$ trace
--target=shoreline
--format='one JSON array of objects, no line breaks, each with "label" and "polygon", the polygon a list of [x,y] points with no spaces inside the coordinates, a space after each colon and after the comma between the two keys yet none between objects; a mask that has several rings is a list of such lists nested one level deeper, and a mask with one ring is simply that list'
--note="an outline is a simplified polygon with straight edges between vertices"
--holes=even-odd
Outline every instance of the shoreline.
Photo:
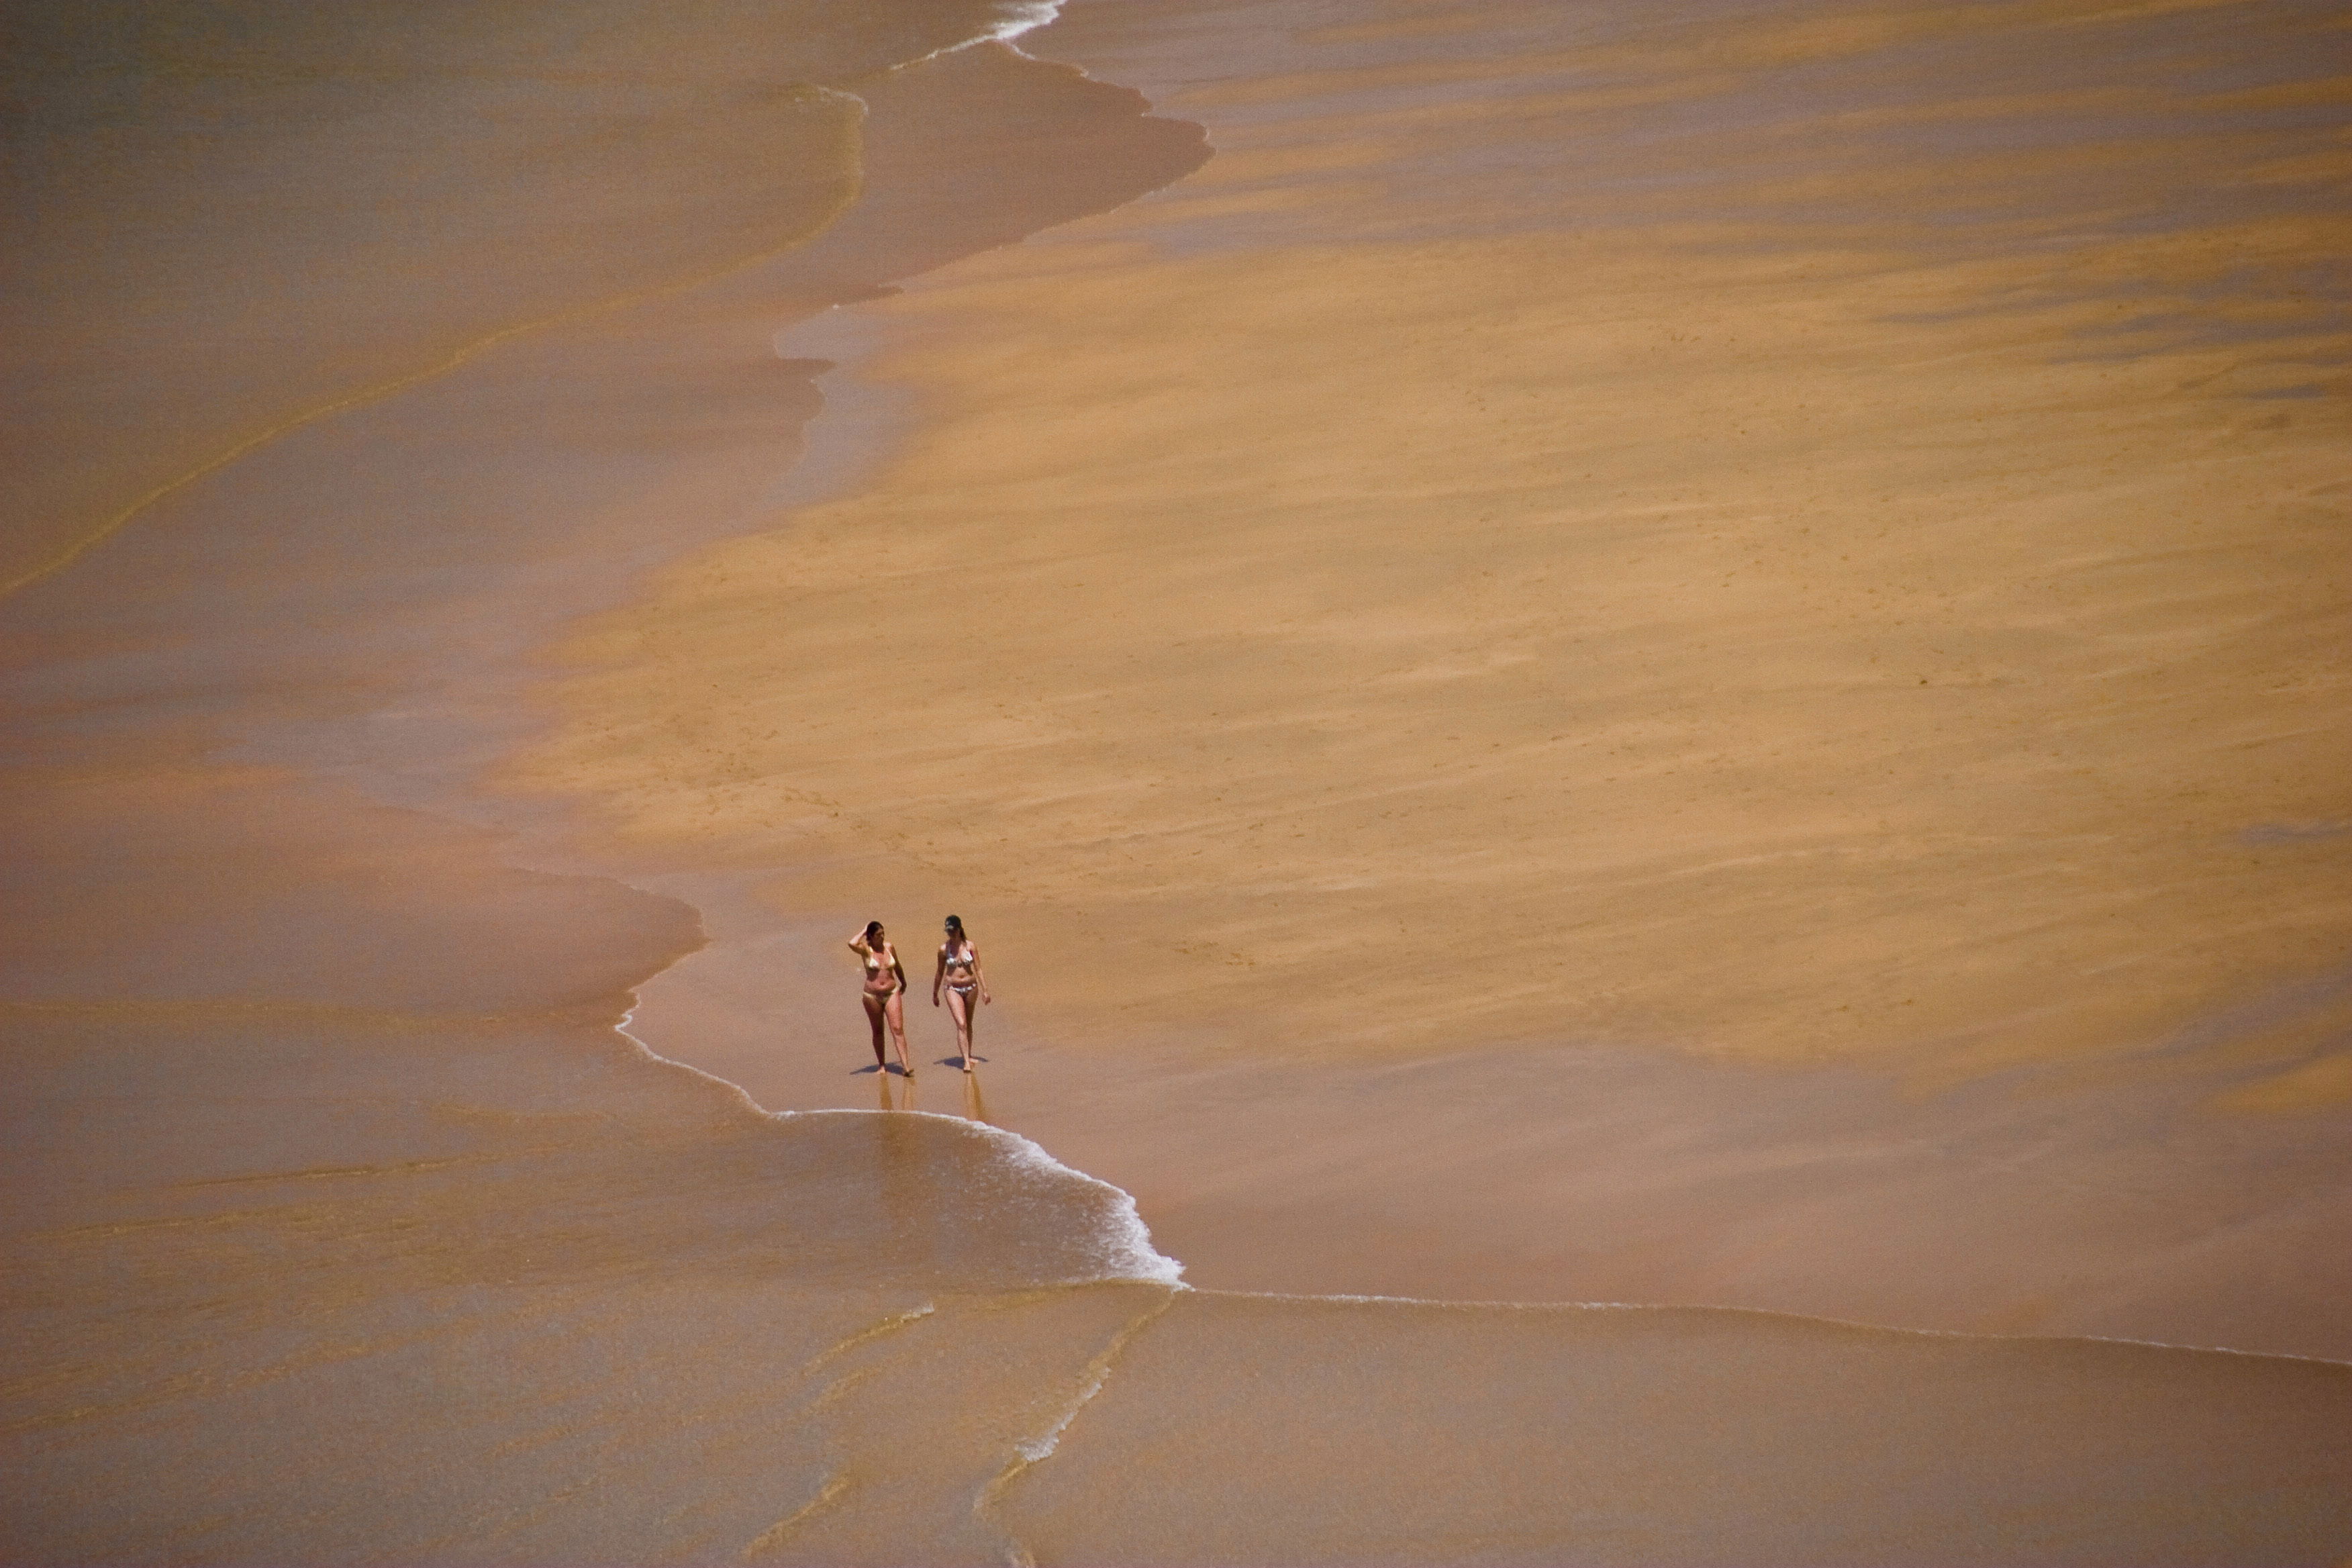
[{"label": "shoreline", "polygon": [[[1255,1289],[1198,1285],[1181,1279],[1146,1274],[1058,1283],[1162,1283],[1178,1291],[1241,1300],[1311,1304],[1391,1304],[1407,1307],[1721,1314],[1929,1339],[2046,1344],[2084,1343],[2280,1362],[2298,1362],[2352,1371],[2352,1350],[2335,1355],[2086,1332],[2002,1332],[1925,1326],[1704,1300],[1532,1300],[1495,1297],[1424,1296],[1372,1292]],[[1157,1251],[1131,1192],[1065,1162],[1036,1140],[980,1118],[908,1106],[881,1110],[840,1106],[769,1108],[756,1100],[742,1085],[680,1058],[668,1057],[628,1028],[637,1010],[635,1006],[612,1029],[651,1061],[731,1091],[756,1115],[775,1124],[807,1116],[886,1117],[910,1116],[985,1129],[1033,1150],[1052,1168],[1117,1194],[1144,1234],[1141,1243],[1181,1276],[1190,1267],[1182,1260]]]},{"label": "shoreline", "polygon": [[[646,1016],[656,1037],[779,1107],[863,1094],[775,1023],[834,1017],[828,926],[945,900],[1025,983],[982,1026],[1011,1044],[997,1112],[1132,1193],[1204,1279],[1244,1289],[1511,1280],[1507,1300],[1607,1295],[1759,1307],[1874,1321],[2340,1352],[2326,1239],[2352,1222],[2337,1108],[2286,1084],[2342,1009],[2299,994],[2341,924],[2320,888],[2343,843],[2296,838],[2257,893],[2228,819],[2198,815],[2110,866],[2091,850],[2121,808],[2069,776],[2148,777],[2217,795],[2231,731],[2165,749],[2134,711],[2207,712],[2169,674],[2227,654],[2238,605],[2268,592],[2231,537],[2197,545],[2221,585],[2168,586],[2137,511],[2228,506],[2228,475],[2262,453],[2282,510],[2305,510],[2316,437],[2274,437],[2253,400],[2191,407],[2160,386],[2212,369],[2187,316],[2123,342],[2064,290],[2104,269],[2116,289],[2165,261],[2167,239],[2068,240],[2055,273],[1979,235],[1946,255],[1840,220],[1822,241],[1665,225],[1652,196],[1614,219],[1657,226],[1654,244],[1486,242],[1475,201],[1446,247],[1356,235],[1362,190],[1318,184],[1320,124],[1355,125],[1353,65],[1278,78],[1318,45],[1293,37],[1258,65],[1284,91],[1215,74],[1141,24],[1081,9],[1046,37],[1219,126],[1220,159],[1181,184],[853,308],[880,355],[844,373],[919,400],[910,437],[864,489],[668,573],[653,601],[583,628],[565,701],[603,733],[508,782],[604,798],[606,847],[652,861],[689,842],[700,870],[659,880],[717,920],[717,946],[656,982]],[[2207,453],[2126,493],[2076,472],[2056,420],[2079,403],[2084,439]],[[1399,1089],[1276,1117],[1246,1104],[1327,1068],[1389,1083],[1451,1060],[1459,1080],[1419,1079],[1445,1131]],[[1502,513],[1486,562],[1429,549],[1402,493],[1454,494]],[[1649,1241],[1530,1244],[1465,1196],[1441,1221],[1415,1180],[1524,1192],[1532,1226]],[[2240,910],[2282,922],[2274,954],[2165,962],[2164,985],[2128,983],[2168,943],[2206,942]],[[1505,933],[1509,976],[1490,1007],[1447,1000],[1481,961],[1457,936],[1485,920]],[[839,645],[887,645],[899,667],[862,731],[833,705],[861,677]],[[1409,149],[1339,145],[1341,175],[1387,167],[1437,215],[1455,216]],[[1598,1124],[1526,1062],[1559,1061],[1635,1108]],[[2315,538],[2249,510],[2239,532],[2305,552],[2311,615],[2329,607]],[[1496,157],[1558,132],[1518,128],[1527,89],[1491,70]],[[1573,585],[1553,597],[1502,586],[1491,619],[1463,607],[1479,567]],[[1719,1137],[1787,1196],[1759,1211],[1705,1144]],[[1293,1170],[1265,1151],[1293,1140],[1353,1155],[1362,1173]],[[1396,1173],[1388,1143],[1436,1136],[1477,1154]],[[1498,429],[1602,465],[1607,481],[1534,465]],[[1917,359],[1977,377],[1922,401],[1899,367]],[[2273,1279],[2256,1324],[2217,1283],[2251,1268]],[[1723,472],[1662,479],[1674,441],[1717,451]],[[1899,412],[1852,430],[1787,411],[1873,404]],[[2183,1140],[2186,1170],[2134,1167],[2133,1139]],[[1598,1167],[1539,1142],[1546,1124],[1618,1151]],[[1473,1123],[1476,1084],[1547,1106]],[[1900,496],[1907,546],[1844,492]],[[1623,763],[1595,766],[1549,731],[1601,734]],[[2001,1214],[2027,1215],[2035,1258],[2011,1268]],[[2246,796],[2281,821],[2334,819],[2316,802]],[[2084,343],[2134,353],[2112,373],[2064,369]],[[1202,1165],[1253,1172],[1265,1201],[1195,1176]],[[1975,1283],[1938,1282],[1937,1246],[1970,1258]],[[2053,760],[2036,761],[2003,730],[2053,733]],[[1347,314],[1388,327],[1347,358]],[[1984,910],[1980,942],[1946,912],[1956,898]],[[1413,693],[1456,693],[1479,733]],[[1701,413],[1645,404],[1651,386],[1675,386]],[[1510,301],[1490,331],[1454,301]],[[1841,1218],[1811,1240],[1795,1233],[1810,1205]],[[1644,39],[1597,58],[1649,68]],[[2150,585],[2103,600],[2095,572]],[[2098,564],[2078,583],[2046,540]],[[1610,388],[1654,418],[1611,421]],[[2281,768],[2318,788],[2317,752]],[[1843,1194],[1838,1158],[1878,1194]]]},{"label": "shoreline", "polygon": [[[730,940],[724,900],[657,880],[645,885],[719,914],[716,942],[646,983],[637,1025],[650,1047],[723,1078],[769,1112],[908,1105],[988,1119],[1038,1141],[1064,1162],[1133,1194],[1156,1241],[1202,1289],[1531,1304],[1586,1300],[1704,1305],[1980,1336],[2090,1337],[2352,1360],[2323,1268],[2292,1291],[2273,1283],[2260,1312],[2234,1286],[2210,1295],[2210,1279],[2241,1280],[2288,1242],[2236,1215],[2315,1204],[2300,1220],[2319,1264],[2336,1218],[2263,1121],[2218,1145],[2193,1109],[2214,1089],[2195,1075],[2162,1089],[2069,1085],[2063,1068],[1918,1097],[1885,1070],[1750,1069],[1613,1047],[1499,1047],[1329,1072],[1240,1062],[1181,1047],[1114,1051],[1056,1041],[1017,1005],[983,1023],[978,1108],[942,1054],[945,1026],[927,1014],[909,1020],[919,1079],[870,1085],[848,976],[830,973],[815,929],[790,926],[761,942]],[[2219,1253],[2183,1275],[2169,1259],[2211,1226],[2254,1251]],[[2340,1117],[2298,1128],[2323,1152],[2343,1132]],[[2261,1184],[2224,1173],[2253,1156],[2282,1163]],[[762,1021],[770,1006],[803,1022],[781,1031]],[[1453,1108],[1466,1099],[1485,1104],[1468,1127]]]},{"label": "shoreline", "polygon": [[[782,263],[525,340],[251,452],[0,606],[11,709],[6,1160],[8,1559],[1431,1563],[2336,1561],[2352,1542],[2352,1109],[2330,1087],[2351,987],[2263,988],[2295,964],[2246,952],[2242,915],[2319,967],[2339,929],[2326,711],[2336,537],[2326,312],[2269,292],[2326,233],[2284,223],[2327,167],[2289,144],[2327,106],[2288,47],[2320,13],[2020,11],[1579,13],[1138,1],[1075,8],[1044,37],[1081,67],[977,41],[866,82],[861,201]],[[255,167],[287,81],[314,108],[489,118],[467,201],[509,186],[648,266],[677,213],[628,204],[765,191],[661,160],[794,101],[776,82],[1002,14],[720,0],[688,33],[594,0],[563,31],[492,3],[467,14],[509,52],[436,87],[446,38],[322,13],[311,31],[164,37],[145,113],[184,109],[176,68],[257,61]],[[998,984],[971,1079],[919,1058],[914,1079],[867,1072],[839,933],[877,912],[917,951],[942,903],[970,919]],[[180,415],[236,413],[318,301],[193,258],[189,342],[238,288],[269,331]],[[2229,196],[2182,213],[2103,136],[2137,115],[2066,73],[2126,55],[2169,94],[2163,166]],[[607,110],[632,127],[607,211],[562,199]],[[203,164],[184,217],[235,251],[236,169]],[[1986,197],[2012,203],[1967,257],[1904,247]],[[1997,255],[2095,191],[2063,267]],[[404,185],[412,252],[466,227]],[[415,270],[427,305],[474,264],[446,245]],[[169,356],[138,395],[168,406],[206,381]],[[2154,778],[2172,840],[2121,834]],[[334,241],[358,206],[286,205]],[[102,269],[56,319],[107,315]]]}]

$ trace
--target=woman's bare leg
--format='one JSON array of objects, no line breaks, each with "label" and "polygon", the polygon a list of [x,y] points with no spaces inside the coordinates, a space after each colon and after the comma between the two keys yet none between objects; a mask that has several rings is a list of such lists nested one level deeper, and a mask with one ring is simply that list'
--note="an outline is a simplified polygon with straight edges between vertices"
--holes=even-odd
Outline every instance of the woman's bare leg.
[{"label": "woman's bare leg", "polygon": [[885,1051],[885,1016],[886,1006],[882,999],[869,991],[864,994],[864,1004],[872,1031],[872,1044],[877,1068],[884,1068],[887,1065]]},{"label": "woman's bare leg", "polygon": [[[903,992],[894,992],[885,1005],[885,1013],[898,1057],[903,1076],[910,1077],[914,1074],[908,1060],[903,1014]],[[878,1037],[877,1046],[877,1064],[882,1063]]]},{"label": "woman's bare leg", "polygon": [[961,1063],[965,1072],[972,1071],[972,1001],[970,995],[950,986],[947,992],[948,1006],[954,1023]]}]

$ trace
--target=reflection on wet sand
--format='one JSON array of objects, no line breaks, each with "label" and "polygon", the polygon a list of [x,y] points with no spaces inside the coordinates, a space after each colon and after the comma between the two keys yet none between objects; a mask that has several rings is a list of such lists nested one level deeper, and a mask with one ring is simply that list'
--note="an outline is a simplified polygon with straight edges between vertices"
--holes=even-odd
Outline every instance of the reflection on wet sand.
[{"label": "reflection on wet sand", "polygon": [[[2234,1321],[2266,1347],[2339,1353],[2337,1238],[2351,1210],[2337,1003],[2288,1006],[2352,973],[2352,837],[2284,831],[2347,816],[2344,309],[2335,272],[2347,107],[2326,5],[2100,7],[1375,8],[1330,34],[1250,10],[1246,68],[1213,36],[1076,14],[1065,35],[1212,125],[1220,157],[1161,195],[950,268],[869,306],[862,376],[898,389],[926,417],[872,482],[674,568],[648,601],[582,628],[556,732],[508,776],[601,803],[613,843],[729,858],[775,923],[866,898],[954,897],[1022,983],[1023,1022],[1108,1088],[1081,1114],[1026,1101],[1014,1123],[1114,1169],[1203,1259],[1218,1248],[1195,1173],[1223,1157],[1264,1177],[1216,1200],[1260,1237],[1216,1283],[1264,1283],[1267,1258],[1400,1289],[1401,1216],[1516,1297],[1584,1299],[1671,1279],[1676,1300],[1903,1305],[1905,1323],[2088,1326],[2221,1344],[2247,1268],[2267,1283]],[[1654,1069],[1619,1090],[1664,1145],[1626,1139],[1599,1190],[1710,1191],[1654,1229],[1541,1249],[1554,1274],[1478,1210],[1486,1180],[1524,1194],[1540,1236],[1580,1238],[1594,1212],[1537,1120],[1493,1148],[1425,1066],[1582,1052]],[[1160,1123],[1134,1054],[1423,1087],[1316,1127],[1336,1170],[1426,1146],[1459,1196],[1447,1217],[1411,1178],[1276,1180],[1235,1082],[1201,1140]],[[1743,1065],[1786,1122],[1740,1132],[1754,1159],[1812,1173],[1768,1217],[1715,1189],[1703,1128],[1737,1114],[1746,1075],[1714,1087],[1667,1057]],[[1942,1105],[1833,1138],[1874,1175],[1845,1191],[1802,1129],[1885,1097]],[[876,638],[923,677],[851,717],[825,698]],[[676,1036],[700,1060],[732,1054],[701,1010]],[[2074,1134],[2044,1124],[2043,1097],[2081,1094]],[[670,999],[726,964],[719,952],[680,967]],[[887,527],[893,569],[875,576],[860,543]],[[2137,1183],[2142,1136],[2180,1152]],[[1769,1267],[1729,1212],[1780,1238]],[[890,801],[887,854],[861,805]],[[1944,1247],[1973,1283],[1937,1286]],[[1988,1243],[2022,1226],[2030,1258]],[[1912,1219],[1895,1193],[1944,1199]]]},{"label": "reflection on wet sand", "polygon": [[[2352,1391],[2343,1367],[2169,1348],[1914,1334],[1744,1311],[1449,1306],[1179,1289],[1133,1199],[993,1124],[979,1073],[951,1114],[844,1070],[837,1005],[801,1007],[782,923],[845,890],[956,894],[1023,976],[995,1114],[1147,1195],[1236,1274],[1349,1283],[1401,1257],[1443,1286],[1643,1280],[1654,1300],[1810,1291],[1980,1327],[2154,1321],[2158,1332],[2307,1349],[2329,1300],[2340,329],[2319,278],[2341,166],[2325,17],[2310,5],[1357,9],[1131,1],[1074,20],[1107,80],[987,42],[992,6],[475,6],[444,30],[348,9],[32,7],[37,137],[7,263],[22,522],[8,661],[1,1555],[17,1561],[2070,1561],[2341,1559],[2352,1548]],[[827,319],[896,395],[830,383],[852,437],[789,486],[823,366],[778,331],[932,268],[924,288]],[[556,734],[522,698],[556,629],[696,555],[572,651]],[[1202,166],[1201,131],[1110,81],[1168,82],[1228,154],[1163,201],[958,264]],[[814,242],[725,281],[639,295],[830,220]],[[845,708],[841,650],[927,679]],[[1859,1071],[1764,1080],[1655,1044]]]}]

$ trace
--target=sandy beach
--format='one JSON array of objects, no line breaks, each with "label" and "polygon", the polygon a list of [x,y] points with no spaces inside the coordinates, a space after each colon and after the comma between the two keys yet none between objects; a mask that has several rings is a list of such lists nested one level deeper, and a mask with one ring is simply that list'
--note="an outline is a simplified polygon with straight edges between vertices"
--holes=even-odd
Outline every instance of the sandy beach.
[{"label": "sandy beach", "polygon": [[[5,555],[8,1122],[5,1554],[21,1562],[2339,1563],[2352,1551],[2352,757],[2347,744],[2345,28],[2319,5],[1563,7],[1151,0],[1046,6],[565,3],[376,17],[34,6],[11,26]],[[907,961],[916,1076],[871,1071],[845,935],[879,916]],[[995,989],[966,1076],[928,986],[943,913],[969,921]]]},{"label": "sandy beach", "polygon": [[[1513,65],[1465,13],[1443,64],[1375,29],[1290,46],[1320,72],[1225,76],[1166,101],[1214,125],[1220,156],[1160,195],[938,272],[866,307],[861,375],[899,389],[917,426],[870,484],[672,569],[653,600],[594,622],[563,647],[562,727],[503,777],[601,802],[620,853],[740,868],[725,931],[816,931],[877,912],[952,905],[991,935],[1026,1051],[1055,1053],[1014,1121],[1170,1215],[1214,1204],[1178,1252],[1219,1282],[1529,1299],[1693,1300],[1959,1329],[2069,1331],[2244,1344],[2210,1326],[2257,1252],[2302,1327],[2264,1347],[2343,1356],[2344,1111],[2347,906],[2340,405],[2313,378],[2346,342],[2331,308],[2255,280],[2325,265],[2341,220],[2279,195],[2188,215],[2120,150],[2058,157],[2112,109],[2063,69],[2014,110],[2009,162],[1900,144],[1860,157],[1853,125],[1988,114],[1964,76],[1928,95],[1885,40],[1834,115],[1761,82],[1696,75],[1671,27]],[[766,996],[815,1013],[843,980],[719,943],[647,993],[643,1037],[788,1106],[821,1070],[774,1031]],[[2305,139],[2249,137],[2237,91],[2142,82],[2178,110],[2151,159],[2274,168]],[[1754,1279],[1759,1223],[1711,1164],[1756,1095],[1786,1106],[1759,1158],[1791,1172],[1769,1281]],[[1553,1179],[1617,1110],[1625,1184],[1696,1192],[1633,1228],[1585,1207],[1615,1179]],[[1526,164],[1613,135],[1637,162],[1594,184],[1452,184],[1446,157]],[[1649,151],[1666,126],[1731,100],[1772,122],[1772,150]],[[1460,103],[1382,120],[1358,100],[1404,79],[1475,83]],[[1782,15],[1711,31],[1709,47],[1742,58],[1813,45]],[[2046,28],[2092,25],[2061,8],[1979,43],[1985,69],[2017,68]],[[1569,1047],[1605,1062],[1606,1090],[1580,1100],[1528,1063]],[[1274,1097],[1288,1108],[1202,1139],[1194,1105]],[[1456,1064],[1367,1104],[1348,1076]],[[1121,56],[1145,82],[1194,80],[1202,58]],[[1949,210],[1995,189],[2004,221],[1955,226]],[[1632,1236],[1638,1259],[1539,1268]],[[1931,195],[1907,207],[1883,198],[1906,165]],[[1633,180],[1662,164],[1710,173],[1680,187]],[[1281,1245],[1227,1246],[1242,1216]],[[1853,1160],[1902,1171],[1855,1189]],[[1673,1161],[1635,1152],[1680,1128]]]}]

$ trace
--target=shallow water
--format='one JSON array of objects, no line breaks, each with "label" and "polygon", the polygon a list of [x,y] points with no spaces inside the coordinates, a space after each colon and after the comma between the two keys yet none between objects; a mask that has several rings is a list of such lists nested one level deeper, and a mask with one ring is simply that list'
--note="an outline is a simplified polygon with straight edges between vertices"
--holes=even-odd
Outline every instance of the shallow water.
[{"label": "shallow water", "polygon": [[9,1555],[27,1561],[1120,1561],[2127,1562],[2178,1556],[2322,1562],[2347,1539],[2352,1371],[2336,1364],[2088,1342],[1917,1335],[1761,1314],[1660,1308],[1477,1307],[1175,1290],[1124,1196],[1016,1139],[953,1117],[845,1112],[764,1117],[727,1088],[583,1030],[201,1024],[185,1019],[56,1019],[13,1048],[10,1256]]},{"label": "shallow water", "polygon": [[[1366,332],[1404,300],[1425,332],[1456,330],[1483,298],[1529,347],[1482,342],[1487,386],[1553,396],[1629,342],[1523,288],[1571,273],[1639,330],[1722,289],[1728,321],[1787,316],[1788,255],[1823,300],[1808,337],[1757,350],[1767,373],[1840,342],[1866,363],[1859,304],[1922,317],[2018,290],[2057,324],[2021,337],[1993,309],[1954,363],[2080,398],[2049,343],[2127,352],[2140,378],[2136,447],[2221,440],[2271,466],[2230,545],[2190,559],[2294,613],[2232,622],[2240,598],[2189,608],[2263,658],[2341,607],[2305,569],[2323,490],[2276,515],[2333,419],[2333,306],[2279,281],[2313,264],[2339,37],[2315,11],[2158,5],[1513,11],[1171,5],[455,8],[372,18],[270,7],[20,7],[12,16],[5,1436],[12,1498],[0,1531],[12,1561],[2332,1562],[2352,1550],[2352,1373],[2284,1356],[1911,1332],[1688,1307],[1476,1306],[1188,1289],[1146,1226],[1164,1203],[1196,1280],[1786,1306],[2307,1350],[2326,1329],[2344,1171],[2322,1070],[2341,995],[2307,982],[2336,927],[2314,868],[2340,847],[2313,746],[2333,687],[2257,694],[2227,668],[2203,708],[2164,708],[2211,646],[2102,622],[2091,673],[2132,688],[2106,740],[2231,705],[2288,758],[2214,818],[2231,864],[2181,884],[2198,941],[2266,900],[2279,970],[2176,960],[2179,992],[2149,987],[2162,1036],[1949,1092],[2016,1037],[1894,1040],[1883,1007],[1855,1067],[1764,1079],[1661,1056],[1644,1027],[1705,1020],[1785,1044],[1738,966],[1608,954],[1648,998],[1529,1046],[1528,992],[1487,994],[1461,1044],[1459,968],[1415,957],[1364,984],[1366,906],[1520,877],[1548,908],[1561,876],[1547,809],[1504,807],[1467,774],[1414,788],[1405,826],[1356,820],[1287,847],[1257,831],[1345,764],[1362,780],[1423,767],[1454,710],[1515,742],[1571,669],[1558,648],[1460,612],[1462,563],[1423,515],[1376,511],[1483,475],[1607,521],[1424,394],[1458,360]],[[820,954],[856,898],[969,905],[1006,991],[980,1082],[849,1075],[863,1047]],[[1676,581],[1608,576],[1577,605],[1629,665],[1788,606],[1676,600]],[[1882,906],[1823,901],[1853,879],[1741,882],[1749,946],[1808,962],[1773,910],[1838,910],[1865,967],[1872,935],[1924,918],[1930,883]],[[784,517],[825,364],[798,344],[843,342],[886,397],[840,400],[824,466],[846,499]],[[1718,932],[1676,926],[1682,867],[1620,867],[1618,930],[1733,952]],[[1696,352],[1574,405],[1747,395],[1735,368]],[[1645,748],[1639,784],[1585,820],[1646,832],[1679,746],[1722,717],[1624,736]],[[1272,443],[1229,440],[1234,418],[1292,432],[1287,510],[1235,501]],[[1028,668],[843,693],[845,660],[927,672],[1011,647]],[[1819,485],[1747,449],[1708,481],[1751,507]],[[2226,374],[2227,426],[2183,425],[2163,375]],[[1706,446],[1687,429],[1627,444],[1633,488]],[[1902,420],[1780,432],[1843,461]],[[1360,1075],[1320,1102],[1286,1103],[1299,1058]],[[976,870],[930,796],[1006,837]],[[1950,963],[1939,1005],[2000,992],[2007,972]],[[982,595],[934,592],[947,565],[1010,562]],[[2222,1122],[2205,1102],[2266,1092],[2279,1121]],[[891,822],[867,821],[866,763],[889,761]],[[1471,542],[1541,570],[1541,531]],[[2074,1047],[2120,1016],[2086,980]],[[2151,168],[2194,169],[2211,195],[2173,201]],[[1977,449],[1902,470],[1926,497]],[[1197,639],[1174,665],[1123,662],[1138,645]],[[1783,705],[1775,722],[1833,731],[1837,710]],[[1296,1057],[1236,1060],[1234,1039],[1278,1039]]]}]

